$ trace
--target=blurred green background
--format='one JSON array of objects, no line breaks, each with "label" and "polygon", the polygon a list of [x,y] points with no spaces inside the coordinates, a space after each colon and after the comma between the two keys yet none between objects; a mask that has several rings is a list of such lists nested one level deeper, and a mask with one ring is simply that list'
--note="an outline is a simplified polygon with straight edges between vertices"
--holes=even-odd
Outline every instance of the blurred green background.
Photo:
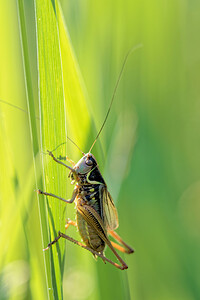
[{"label": "blurred green background", "polygon": [[[120,225],[118,232],[137,251],[132,255],[123,257],[129,266],[129,270],[123,272],[92,258],[91,254],[67,242],[64,277],[63,281],[64,299],[78,299],[195,300],[200,299],[200,214],[200,157],[199,153],[200,143],[199,119],[200,103],[200,39],[199,35],[200,21],[200,2],[194,0],[186,1],[127,1],[61,0],[61,4],[71,40],[87,90],[90,109],[96,128],[99,129],[107,111],[115,84],[125,55],[132,46],[142,43],[143,47],[129,57],[109,118],[100,139],[96,144],[93,153],[100,157],[99,165],[118,208]],[[33,191],[35,187],[30,132],[27,114],[0,102],[0,160],[1,164],[0,189],[0,299],[48,299],[37,201]],[[0,1],[0,98],[27,110],[26,98],[16,1]],[[35,34],[34,9],[33,1],[25,1],[25,6],[34,98],[37,99],[37,68]],[[74,218],[74,208],[67,210],[67,217]],[[71,228],[68,234],[79,239],[77,232]],[[114,258],[108,249],[107,256]],[[85,143],[91,144],[92,138]]]}]

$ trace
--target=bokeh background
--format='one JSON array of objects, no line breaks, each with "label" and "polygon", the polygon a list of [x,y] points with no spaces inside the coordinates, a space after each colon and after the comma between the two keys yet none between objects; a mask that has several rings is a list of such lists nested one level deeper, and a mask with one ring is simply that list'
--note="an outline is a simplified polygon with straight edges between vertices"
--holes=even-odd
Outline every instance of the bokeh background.
[{"label": "bokeh background", "polygon": [[[61,4],[67,27],[87,91],[91,114],[98,130],[107,111],[115,84],[124,58],[128,50],[133,46],[141,43],[144,46],[129,57],[107,124],[94,149],[94,154],[101,152],[99,164],[119,211],[120,226],[118,232],[136,251],[134,255],[123,257],[129,266],[127,271],[120,271],[93,259],[90,254],[75,246],[67,244],[63,284],[64,292],[64,299],[80,299],[195,300],[200,299],[200,199],[200,133],[199,129],[200,121],[200,39],[199,35],[200,21],[200,4],[197,0],[183,1],[130,1],[61,0]],[[34,192],[34,181],[31,139],[27,114],[0,102],[0,154],[1,158],[0,193],[0,299],[47,299],[46,283],[38,208]],[[27,110],[26,98],[16,1],[0,1],[0,98]],[[25,1],[25,6],[34,97],[37,103],[37,69],[35,35],[34,8],[33,1]],[[69,233],[78,239],[78,234],[71,228]],[[73,218],[74,208],[66,211]],[[114,258],[108,249],[107,256]]]}]

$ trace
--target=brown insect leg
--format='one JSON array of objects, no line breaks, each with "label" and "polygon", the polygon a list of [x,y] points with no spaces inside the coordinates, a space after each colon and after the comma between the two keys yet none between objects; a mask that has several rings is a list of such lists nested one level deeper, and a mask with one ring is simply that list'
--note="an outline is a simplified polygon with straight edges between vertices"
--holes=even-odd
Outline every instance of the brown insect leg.
[{"label": "brown insect leg", "polygon": [[47,151],[51,157],[52,157],[54,161],[64,166],[69,169],[73,172],[74,172],[74,169],[69,166],[68,166],[55,157],[52,153],[52,152],[47,150]]},{"label": "brown insect leg", "polygon": [[50,196],[63,201],[67,203],[71,203],[75,200],[73,198],[69,200],[67,200],[54,194],[41,191],[42,190],[37,190],[38,195],[39,194],[42,194],[48,196]]},{"label": "brown insect leg", "polygon": [[61,238],[60,233],[54,240],[47,245],[47,248],[43,249],[43,251],[46,251],[47,250],[55,243]]},{"label": "brown insect leg", "polygon": [[122,270],[126,269],[128,267],[126,266],[121,266],[118,264],[112,261],[106,257],[102,254],[98,252],[97,252],[90,248],[78,241],[66,235],[59,231],[58,236],[52,242],[48,244],[47,248],[43,250],[47,250],[61,238],[61,237],[66,239],[75,244],[89,251],[93,254],[101,258],[105,263],[105,261]]},{"label": "brown insect leg", "polygon": [[50,196],[63,201],[67,203],[73,203],[76,197],[77,193],[77,189],[74,189],[73,194],[71,199],[67,200],[54,194],[41,191],[42,190],[37,190],[38,195],[39,194],[42,194],[48,196]]},{"label": "brown insect leg", "polygon": [[127,253],[127,250],[122,246],[121,246],[118,244],[112,241],[111,242],[112,246],[120,251],[124,253]]},{"label": "brown insect leg", "polygon": [[118,268],[122,270],[126,269],[128,267],[124,266],[121,266],[118,264],[112,261],[100,253],[95,251],[92,249],[88,247],[82,243],[64,234],[60,232],[59,231],[59,236],[60,236],[72,242],[89,251],[93,254],[100,257],[104,262],[106,261]]},{"label": "brown insect leg", "polygon": [[116,240],[125,247],[122,247],[119,245],[113,242],[111,242],[113,246],[117,249],[122,252],[124,252],[128,254],[130,254],[134,252],[134,249],[133,249],[123,241],[121,237],[114,231],[109,231],[108,233]]}]

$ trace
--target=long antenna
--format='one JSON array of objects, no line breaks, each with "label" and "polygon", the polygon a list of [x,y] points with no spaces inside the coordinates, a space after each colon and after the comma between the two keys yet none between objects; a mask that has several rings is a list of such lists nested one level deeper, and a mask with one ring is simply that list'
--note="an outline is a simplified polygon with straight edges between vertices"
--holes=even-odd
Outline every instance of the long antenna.
[{"label": "long antenna", "polygon": [[103,129],[106,122],[112,106],[116,93],[121,77],[125,66],[128,58],[130,54],[139,48],[143,47],[142,46],[142,44],[139,44],[130,49],[126,55],[120,72],[115,86],[114,91],[112,96],[110,105],[107,112],[106,116],[100,129],[89,151],[89,153],[90,153],[98,138]]},{"label": "long antenna", "polygon": [[[83,155],[84,157],[85,154],[73,140],[67,136],[67,139],[71,141],[80,151]],[[62,145],[66,144],[68,142],[64,142],[60,144],[54,149],[50,151],[52,152],[56,150]]]},{"label": "long antenna", "polygon": [[1,102],[15,108],[16,109],[17,109],[23,112],[28,114],[29,113],[25,110],[15,105],[1,99],[0,98],[0,102]]},{"label": "long antenna", "polygon": [[[12,104],[11,103],[4,100],[0,99],[0,103],[1,102],[12,107],[21,111],[27,114],[28,116],[28,111],[16,105]],[[36,119],[39,119],[38,115],[37,117],[36,115]]]}]

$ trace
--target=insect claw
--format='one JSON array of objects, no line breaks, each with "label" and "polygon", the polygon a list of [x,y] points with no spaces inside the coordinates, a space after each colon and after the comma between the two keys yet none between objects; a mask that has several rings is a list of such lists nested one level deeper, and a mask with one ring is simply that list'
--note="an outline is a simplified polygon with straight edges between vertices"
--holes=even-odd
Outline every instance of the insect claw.
[{"label": "insect claw", "polygon": [[47,246],[47,248],[44,248],[43,251],[45,251],[49,249],[51,247]]},{"label": "insect claw", "polygon": [[134,249],[130,249],[128,253],[129,254],[134,253],[136,251]]},{"label": "insect claw", "polygon": [[43,151],[41,151],[41,154],[45,155],[49,154]]},{"label": "insect claw", "polygon": [[127,265],[123,265],[123,270],[128,269],[128,266]]}]

